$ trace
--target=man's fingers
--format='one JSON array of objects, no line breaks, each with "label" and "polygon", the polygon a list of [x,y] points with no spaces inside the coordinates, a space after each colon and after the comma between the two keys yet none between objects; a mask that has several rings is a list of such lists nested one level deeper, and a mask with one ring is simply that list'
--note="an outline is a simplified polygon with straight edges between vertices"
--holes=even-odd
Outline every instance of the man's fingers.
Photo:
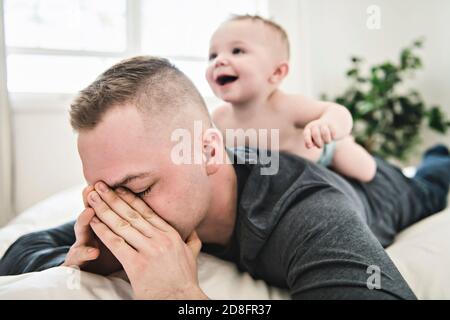
[{"label": "man's fingers", "polygon": [[95,211],[91,208],[86,208],[79,216],[74,226],[74,229],[76,237],[76,242],[81,243],[86,243],[91,240],[92,231],[91,230],[89,226],[89,224],[91,220],[94,216],[95,215]]},{"label": "man's fingers", "polygon": [[[144,251],[148,249],[146,240],[152,236],[147,230],[147,234],[144,234],[131,226],[130,222],[122,218],[114,211],[102,200],[97,192],[93,191],[88,195],[89,203],[95,211],[97,217],[113,232],[118,236],[124,240],[130,245],[134,247],[137,251]],[[98,220],[95,216],[91,221],[91,228],[93,220]]]},{"label": "man's fingers", "polygon": [[89,224],[90,220],[94,217],[95,213],[95,212],[92,207],[91,209],[90,207],[85,209],[84,209],[82,213],[78,216],[76,224],[77,225],[81,227],[85,227],[89,226]]},{"label": "man's fingers", "polygon": [[69,252],[64,263],[62,264],[65,266],[82,266],[84,263],[97,259],[100,254],[100,253],[99,249],[91,247],[85,246],[80,246],[76,247],[72,247]]},{"label": "man's fingers", "polygon": [[165,232],[174,231],[173,227],[155,213],[142,199],[131,192],[123,188],[118,188],[116,191],[120,198],[124,200],[128,205],[141,215],[144,220],[145,220],[153,226],[158,229]]},{"label": "man's fingers", "polygon": [[193,231],[186,241],[187,246],[190,248],[195,258],[197,258],[200,252],[202,245],[201,241],[198,236],[196,232],[197,231]]},{"label": "man's fingers", "polygon": [[83,202],[86,209],[89,205],[88,202],[87,197],[90,192],[94,190],[93,186],[89,185],[83,189],[83,190],[82,194]]},{"label": "man's fingers", "polygon": [[100,195],[102,199],[106,204],[110,208],[122,218],[129,222],[132,226],[148,237],[154,236],[155,232],[153,226],[149,224],[143,216],[148,216],[152,213],[145,212],[147,213],[142,214],[140,210],[150,210],[148,206],[144,202],[144,206],[138,210],[136,210],[132,207],[122,198],[118,194],[112,190],[105,184],[103,182],[95,183],[95,188]]},{"label": "man's fingers", "polygon": [[100,254],[100,250],[97,248],[85,246],[83,247],[79,247],[78,250],[78,256],[84,261],[89,261],[97,259]]},{"label": "man's fingers", "polygon": [[97,236],[105,245],[117,259],[122,265],[126,270],[128,265],[129,261],[135,261],[137,253],[124,239],[116,234],[105,224],[101,222],[98,218],[94,217],[90,224],[94,232]]}]

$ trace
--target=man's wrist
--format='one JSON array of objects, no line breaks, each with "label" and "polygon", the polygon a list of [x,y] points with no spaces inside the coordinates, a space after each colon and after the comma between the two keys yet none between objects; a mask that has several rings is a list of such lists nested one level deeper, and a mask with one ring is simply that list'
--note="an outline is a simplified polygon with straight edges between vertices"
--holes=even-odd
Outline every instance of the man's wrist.
[{"label": "man's wrist", "polygon": [[189,300],[209,300],[209,298],[198,285],[194,287],[186,290],[185,289],[182,295],[176,298],[176,299]]},{"label": "man's wrist", "polygon": [[203,291],[199,286],[196,293],[194,298],[193,296],[194,301],[195,300],[210,300],[210,299]]},{"label": "man's wrist", "polygon": [[161,293],[154,295],[149,296],[146,294],[142,295],[137,293],[135,296],[135,299],[140,300],[149,300],[147,299],[154,300],[154,299],[161,300],[209,300],[209,297],[204,293],[200,287],[196,286],[197,287],[192,287],[188,289],[178,290],[167,294]]}]

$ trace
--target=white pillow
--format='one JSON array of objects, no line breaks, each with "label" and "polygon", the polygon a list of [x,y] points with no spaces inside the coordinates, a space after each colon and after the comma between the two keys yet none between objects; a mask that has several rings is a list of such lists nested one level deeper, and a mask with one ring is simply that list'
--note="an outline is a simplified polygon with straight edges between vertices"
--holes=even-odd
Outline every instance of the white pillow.
[{"label": "white pillow", "polygon": [[[107,277],[94,274],[67,267],[56,267],[47,270],[14,276],[8,276],[0,277],[0,300],[5,299],[59,299],[68,300],[79,299],[83,300],[88,299],[133,299],[132,289],[123,271]],[[263,300],[270,299],[290,299],[289,294],[284,290],[268,286],[265,282],[254,280],[248,273],[240,273],[232,263],[226,262],[202,253],[199,258],[199,280],[201,288],[212,299],[259,299]]]},{"label": "white pillow", "polygon": [[69,267],[56,267],[39,272],[35,272],[14,276],[6,276],[0,277],[0,299],[4,300],[27,299],[56,299],[69,300],[78,299],[82,300],[93,299],[132,299],[132,292],[129,283],[118,277],[105,277],[77,270]]},{"label": "white pillow", "polygon": [[386,250],[389,255],[413,291],[419,299],[450,299],[450,208],[447,208],[445,211],[434,215],[408,228],[398,235],[395,242]]}]

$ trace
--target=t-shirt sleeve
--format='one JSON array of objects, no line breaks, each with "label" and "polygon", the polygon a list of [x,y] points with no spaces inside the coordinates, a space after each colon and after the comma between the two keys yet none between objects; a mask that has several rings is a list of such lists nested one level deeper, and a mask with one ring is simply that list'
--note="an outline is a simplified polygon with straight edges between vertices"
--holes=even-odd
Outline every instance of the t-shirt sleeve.
[{"label": "t-shirt sleeve", "polygon": [[293,299],[415,299],[415,296],[378,241],[373,235],[358,213],[353,210],[351,205],[345,197],[340,196],[339,192],[331,192],[325,193],[319,192],[289,208],[279,223],[273,236],[272,246],[269,250],[273,256],[277,255],[286,279],[288,288]]},{"label": "t-shirt sleeve", "polygon": [[64,261],[67,253],[72,245],[75,241],[74,226],[74,220],[58,227],[46,230],[35,232],[22,236],[10,246],[0,261],[0,276],[9,275],[14,275],[36,271],[40,271],[61,265]]}]

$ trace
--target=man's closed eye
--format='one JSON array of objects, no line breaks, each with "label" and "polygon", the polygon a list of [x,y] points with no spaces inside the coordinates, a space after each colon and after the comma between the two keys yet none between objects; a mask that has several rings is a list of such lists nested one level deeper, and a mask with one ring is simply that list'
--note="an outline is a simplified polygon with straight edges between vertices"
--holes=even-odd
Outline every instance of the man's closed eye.
[{"label": "man's closed eye", "polygon": [[145,197],[146,196],[150,193],[151,189],[151,187],[150,187],[145,190],[141,192],[135,193],[135,195],[141,198]]}]

